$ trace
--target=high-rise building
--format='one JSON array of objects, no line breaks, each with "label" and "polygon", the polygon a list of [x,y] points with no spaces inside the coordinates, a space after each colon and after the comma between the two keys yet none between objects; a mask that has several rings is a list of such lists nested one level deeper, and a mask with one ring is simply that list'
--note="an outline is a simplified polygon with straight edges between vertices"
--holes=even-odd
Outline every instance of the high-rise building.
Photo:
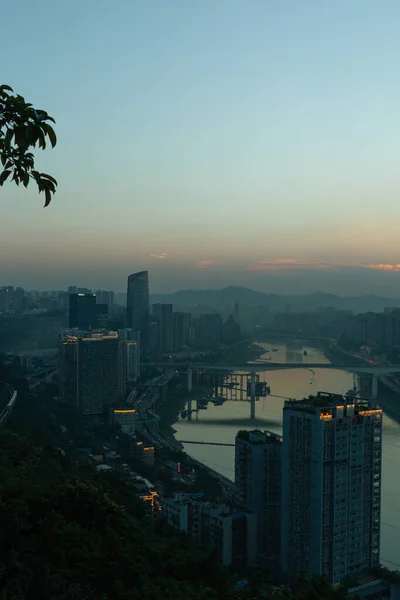
[{"label": "high-rise building", "polygon": [[163,352],[168,352],[173,350],[173,304],[154,304],[152,308],[152,314],[157,319],[158,327],[158,349]]},{"label": "high-rise building", "polygon": [[269,431],[249,431],[243,430],[238,432],[235,441],[235,473],[236,503],[242,508],[257,515],[257,522],[258,552],[261,565],[266,558],[279,564],[280,548],[281,478],[281,465],[282,437]]},{"label": "high-rise building", "polygon": [[205,314],[201,315],[198,324],[198,330],[197,334],[199,339],[204,342],[211,345],[219,345],[222,341],[222,318],[220,314],[214,313],[216,314]]},{"label": "high-rise building", "polygon": [[114,292],[112,291],[100,290],[96,290],[96,300],[98,304],[103,304],[108,306],[108,313],[113,313],[114,305]]},{"label": "high-rise building", "polygon": [[106,407],[115,404],[124,394],[123,384],[121,380],[119,367],[120,361],[120,340],[117,332],[105,331],[92,332],[76,331],[69,331],[61,334],[59,365],[61,396],[63,401],[74,405],[83,415],[93,415],[103,413]]},{"label": "high-rise building", "polygon": [[118,331],[121,347],[120,375],[127,385],[137,381],[140,376],[140,332],[129,329],[122,329]]},{"label": "high-rise building", "polygon": [[74,285],[75,286],[69,286],[68,289],[68,293],[71,294],[92,294],[92,290],[88,288],[79,287]]},{"label": "high-rise building", "polygon": [[14,291],[14,290],[13,286],[6,286],[0,288],[0,312],[6,312],[12,310],[12,302]]},{"label": "high-rise building", "polygon": [[291,574],[302,572],[309,576],[324,574],[334,584],[361,574],[366,570],[379,565],[380,545],[381,457],[382,437],[382,410],[373,407],[368,400],[354,399],[326,393],[320,393],[315,397],[299,401],[286,401],[283,410],[281,560],[282,571]]},{"label": "high-rise building", "polygon": [[12,307],[14,311],[21,311],[25,309],[26,305],[25,291],[22,287],[18,287],[14,290],[12,302]]},{"label": "high-rise building", "polygon": [[162,512],[163,516],[171,526],[185,532],[204,546],[215,551],[223,564],[237,567],[250,566],[255,566],[257,556],[256,545],[256,516],[231,506],[207,502],[203,493],[191,494],[177,493],[172,497],[162,499]]},{"label": "high-rise building", "polygon": [[173,314],[173,351],[179,351],[183,350],[187,346],[190,341],[191,314],[189,313],[177,312]]},{"label": "high-rise building", "polygon": [[159,350],[159,343],[158,334],[159,326],[158,319],[151,315],[149,323],[149,339],[148,344],[150,351],[154,353]]},{"label": "high-rise building", "polygon": [[77,328],[83,330],[95,328],[97,324],[97,317],[99,313],[98,305],[96,303],[96,294],[89,294],[71,293],[69,296],[69,328]]},{"label": "high-rise building", "polygon": [[127,296],[126,327],[140,332],[141,336],[141,349],[147,349],[148,343],[149,309],[149,284],[148,271],[142,271],[128,276]]}]

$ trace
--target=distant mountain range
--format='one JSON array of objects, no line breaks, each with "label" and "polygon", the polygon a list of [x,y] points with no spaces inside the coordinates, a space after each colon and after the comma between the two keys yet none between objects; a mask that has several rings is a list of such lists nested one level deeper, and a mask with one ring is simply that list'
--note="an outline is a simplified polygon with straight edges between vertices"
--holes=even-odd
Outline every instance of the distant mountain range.
[{"label": "distant mountain range", "polygon": [[[156,294],[151,296],[151,303],[172,303],[176,311],[186,311],[196,308],[196,313],[200,308],[204,311],[224,311],[228,307],[233,307],[237,301],[242,306],[268,306],[272,312],[283,312],[289,305],[292,312],[300,312],[327,307],[334,307],[338,309],[352,310],[357,313],[362,312],[382,312],[385,307],[400,307],[400,299],[389,298],[373,295],[343,297],[332,294],[317,292],[305,295],[279,295],[260,292],[243,287],[230,286],[219,290],[183,290],[168,294]],[[117,302],[126,303],[126,294],[117,294]]]}]

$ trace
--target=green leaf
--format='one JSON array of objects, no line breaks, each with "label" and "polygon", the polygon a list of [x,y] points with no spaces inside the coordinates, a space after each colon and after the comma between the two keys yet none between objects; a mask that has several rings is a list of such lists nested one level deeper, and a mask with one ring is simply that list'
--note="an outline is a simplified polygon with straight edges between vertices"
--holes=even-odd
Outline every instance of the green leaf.
[{"label": "green leaf", "polygon": [[57,183],[56,179],[49,175],[45,173],[41,173],[41,177],[45,178],[51,181],[56,185],[57,185]]},{"label": "green leaf", "polygon": [[39,128],[38,133],[39,147],[43,149],[45,149],[46,146],[45,137],[42,131]]},{"label": "green leaf", "polygon": [[5,147],[9,147],[11,143],[12,139],[14,135],[14,130],[10,128],[11,129],[8,129],[4,138],[4,145]]},{"label": "green leaf", "polygon": [[50,204],[51,200],[51,193],[49,189],[45,188],[45,195],[46,199],[45,202],[44,207],[46,207]]},{"label": "green leaf", "polygon": [[9,86],[4,84],[0,86],[0,90],[4,90],[13,92],[13,89]]},{"label": "green leaf", "polygon": [[11,172],[11,170],[4,170],[0,175],[0,186],[4,185],[3,184],[7,179]]},{"label": "green leaf", "polygon": [[29,182],[29,174],[26,172],[25,172],[22,178],[24,186],[27,187]]},{"label": "green leaf", "polygon": [[54,148],[57,142],[57,138],[53,128],[50,125],[46,124],[46,131],[51,143],[52,147]]}]

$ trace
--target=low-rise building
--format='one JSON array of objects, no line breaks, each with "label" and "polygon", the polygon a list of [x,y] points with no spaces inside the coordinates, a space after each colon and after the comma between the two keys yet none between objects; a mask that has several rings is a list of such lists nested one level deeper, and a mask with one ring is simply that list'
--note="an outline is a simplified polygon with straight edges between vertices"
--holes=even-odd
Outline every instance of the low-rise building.
[{"label": "low-rise building", "polygon": [[256,515],[228,505],[208,502],[204,494],[193,494],[177,493],[172,497],[162,499],[162,514],[169,524],[186,533],[206,547],[217,551],[219,558],[224,565],[243,566],[255,566],[257,559],[257,526]]}]

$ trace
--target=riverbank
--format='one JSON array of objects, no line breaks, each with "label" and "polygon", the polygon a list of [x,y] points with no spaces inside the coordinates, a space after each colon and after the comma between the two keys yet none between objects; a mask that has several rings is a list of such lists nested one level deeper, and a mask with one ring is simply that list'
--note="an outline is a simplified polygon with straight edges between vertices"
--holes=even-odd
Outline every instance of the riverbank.
[{"label": "riverbank", "polygon": [[[157,414],[160,416],[159,429],[163,436],[170,441],[173,441],[182,448],[184,447],[175,439],[174,435],[175,431],[173,426],[178,419],[181,412],[185,407],[188,400],[193,399],[199,396],[208,394],[210,391],[210,386],[204,385],[196,386],[195,391],[188,392],[186,373],[169,384],[169,388],[165,399],[160,401],[157,408]],[[221,365],[221,367],[239,364],[245,364],[258,359],[261,355],[265,353],[265,348],[248,340],[244,340],[233,346],[225,348],[220,352],[206,356],[204,360],[205,364]]]},{"label": "riverbank", "polygon": [[[166,395],[158,403],[156,411],[160,418],[159,423],[159,434],[171,444],[181,456],[184,463],[191,461],[196,468],[203,472],[203,481],[206,473],[219,485],[215,489],[215,497],[221,489],[225,495],[233,491],[233,482],[210,467],[188,455],[184,450],[183,446],[175,437],[176,431],[173,426],[178,420],[180,414],[185,408],[189,400],[210,393],[210,385],[205,384],[197,385],[194,391],[188,392],[187,387],[186,373],[171,381]],[[205,364],[228,366],[238,364],[245,364],[258,358],[266,352],[263,347],[246,340],[212,355],[205,357]]]}]

